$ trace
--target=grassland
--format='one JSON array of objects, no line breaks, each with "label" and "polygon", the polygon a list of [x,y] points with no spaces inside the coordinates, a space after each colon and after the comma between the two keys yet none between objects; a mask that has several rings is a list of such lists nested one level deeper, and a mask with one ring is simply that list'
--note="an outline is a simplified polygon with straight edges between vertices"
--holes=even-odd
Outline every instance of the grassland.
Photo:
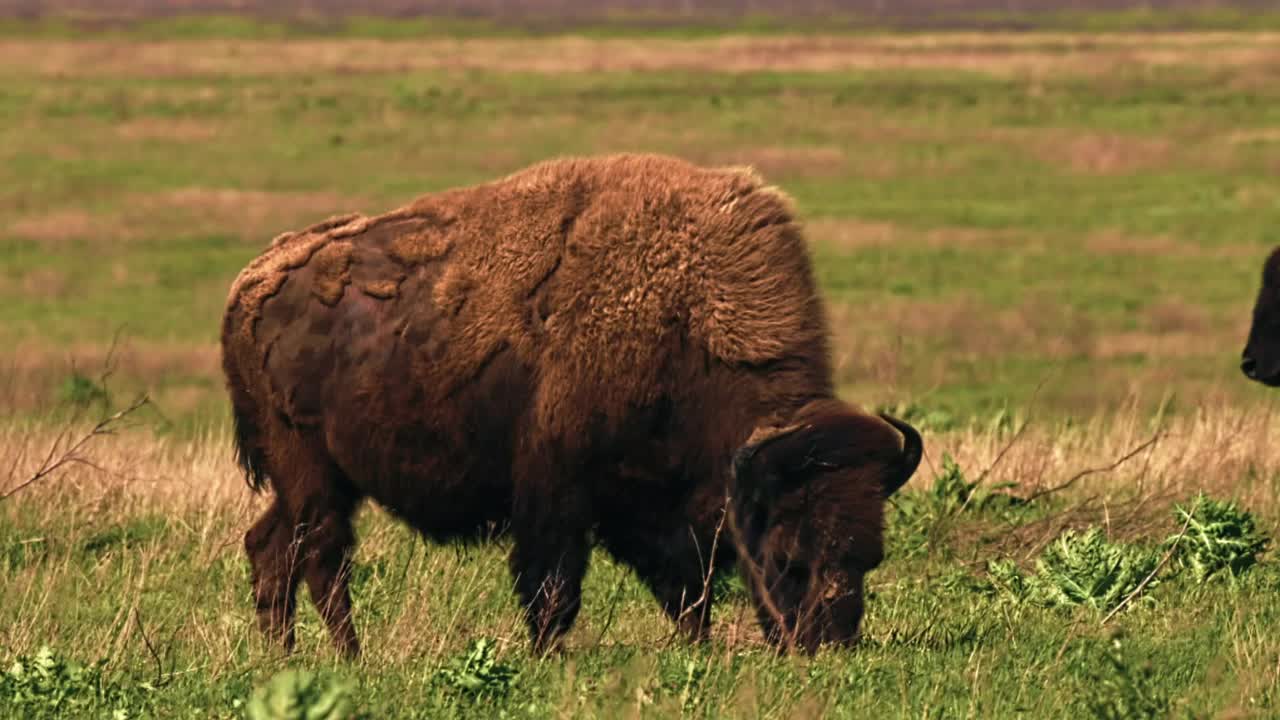
[{"label": "grassland", "polygon": [[[1150,546],[1179,530],[1170,508],[1203,490],[1242,502],[1272,534],[1280,520],[1273,398],[1235,369],[1262,256],[1280,240],[1280,42],[1268,32],[830,35],[452,37],[390,38],[384,33],[273,38],[203,29],[187,38],[7,34],[0,42],[0,369],[0,493],[30,477],[77,401],[92,415],[145,389],[154,400],[135,429],[93,440],[85,460],[0,502],[0,660],[33,654],[45,643],[66,658],[107,661],[106,686],[148,717],[240,717],[253,689],[283,665],[256,640],[240,539],[257,506],[229,467],[215,339],[220,311],[233,274],[277,232],[344,211],[380,212],[431,190],[488,179],[556,154],[636,150],[672,152],[703,162],[752,164],[798,200],[833,317],[841,393],[868,406],[896,406],[927,432],[927,464],[891,516],[890,560],[874,575],[864,646],[807,660],[769,657],[739,591],[725,587],[713,646],[682,647],[638,582],[603,556],[594,558],[583,616],[565,654],[539,663],[527,657],[499,546],[428,548],[376,510],[362,515],[356,601],[368,656],[356,666],[333,663],[313,611],[304,610],[299,663],[354,682],[357,702],[374,717],[610,716],[1077,717],[1103,712],[1088,703],[1146,697],[1154,707],[1198,717],[1265,717],[1277,712],[1280,565],[1268,560],[1235,582],[1167,578],[1140,604],[1103,624],[1104,612],[1012,605],[985,585],[987,559],[1013,558],[1027,568],[1063,528],[1099,525],[1116,541]],[[1023,498],[1099,469],[1017,510],[957,507],[929,488],[947,453],[986,488],[1010,481]],[[436,673],[478,637],[495,639],[499,662],[519,672],[509,689],[492,673],[493,695],[473,699]]]}]

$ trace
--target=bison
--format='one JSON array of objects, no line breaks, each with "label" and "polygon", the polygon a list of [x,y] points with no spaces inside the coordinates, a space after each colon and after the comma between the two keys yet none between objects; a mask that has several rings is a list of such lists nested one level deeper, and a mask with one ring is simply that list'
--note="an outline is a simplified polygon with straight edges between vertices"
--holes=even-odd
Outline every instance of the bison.
[{"label": "bison", "polygon": [[551,160],[486,184],[429,194],[382,216],[345,215],[278,237],[233,281],[220,334],[224,369],[233,410],[236,457],[252,489],[274,488],[275,500],[244,536],[259,624],[267,636],[291,650],[295,590],[304,578],[339,653],[359,654],[346,575],[353,545],[352,514],[367,497],[435,541],[476,539],[486,527],[500,527],[511,539],[510,564],[535,651],[549,650],[575,620],[590,550],[596,543],[636,572],[680,630],[695,640],[708,637],[711,572],[742,567],[766,635],[781,650],[855,641],[863,609],[863,577],[883,560],[883,503],[917,470],[923,441],[910,424],[850,406],[834,397],[826,321],[802,235],[787,197],[746,169],[710,169],[665,156],[619,155]]},{"label": "bison", "polygon": [[1250,379],[1272,387],[1280,386],[1280,248],[1275,248],[1267,258],[1263,267],[1261,287],[1256,299],[1251,326],[1242,356],[1241,371]]}]

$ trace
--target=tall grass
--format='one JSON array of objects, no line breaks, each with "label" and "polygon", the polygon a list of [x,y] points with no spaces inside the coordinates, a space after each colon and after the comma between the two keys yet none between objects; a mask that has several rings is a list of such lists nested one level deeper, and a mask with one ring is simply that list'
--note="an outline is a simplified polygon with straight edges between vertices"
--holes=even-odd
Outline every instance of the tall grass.
[{"label": "tall grass", "polygon": [[[1047,426],[1008,417],[926,435],[927,460],[890,512],[889,560],[871,578],[865,642],[853,652],[824,651],[816,659],[774,658],[762,641],[739,585],[722,588],[709,647],[686,647],[636,579],[600,552],[594,557],[583,612],[564,653],[541,662],[528,657],[524,629],[503,561],[505,542],[473,548],[430,546],[374,506],[361,512],[354,586],[357,622],[367,654],[355,665],[337,664],[320,621],[302,594],[298,654],[288,663],[322,670],[352,682],[356,704],[382,717],[411,717],[423,707],[448,715],[640,712],[647,715],[787,717],[821,707],[838,716],[859,716],[870,707],[894,717],[982,710],[982,717],[1004,716],[1029,703],[1051,717],[1077,706],[1084,671],[1098,668],[1063,651],[1104,656],[1105,632],[1098,615],[1002,606],[982,589],[988,559],[1027,564],[1067,528],[1099,527],[1114,542],[1156,542],[1177,529],[1170,507],[1201,492],[1235,500],[1255,514],[1264,533],[1277,529],[1280,449],[1270,442],[1279,424],[1273,413],[1222,406],[1162,419],[1134,411],[1117,419]],[[154,709],[194,707],[222,717],[243,713],[251,690],[283,667],[255,629],[241,537],[267,499],[251,494],[232,465],[226,431],[218,428],[192,440],[162,437],[142,428],[93,439],[83,458],[0,502],[0,655],[34,656],[48,645],[63,657],[105,662],[109,676],[139,688]],[[1204,710],[1227,708],[1258,688],[1275,693],[1275,614],[1265,608],[1280,573],[1268,560],[1230,589],[1165,583],[1150,594],[1158,601],[1112,621],[1130,634],[1125,657],[1183,665],[1153,679],[1170,702]],[[0,457],[8,460],[4,493],[34,473],[50,447],[73,437],[39,425],[9,423],[0,429]],[[965,473],[967,486],[1034,500],[1006,511],[967,501],[931,515],[910,508],[926,500],[946,455]],[[501,693],[465,693],[443,678],[468,677],[475,668],[499,667]],[[1035,668],[1042,693],[1029,697],[1022,683]],[[1224,678],[1211,693],[1201,684],[1215,672]],[[472,645],[487,637],[492,650]]]}]

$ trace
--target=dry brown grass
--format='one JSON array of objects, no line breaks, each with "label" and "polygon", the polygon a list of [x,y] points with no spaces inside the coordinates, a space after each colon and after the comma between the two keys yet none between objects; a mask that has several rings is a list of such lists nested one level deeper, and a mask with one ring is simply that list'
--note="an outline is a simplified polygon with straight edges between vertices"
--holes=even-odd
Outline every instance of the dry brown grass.
[{"label": "dry brown grass", "polygon": [[[1154,437],[1151,447],[1114,470],[1082,478],[1071,486],[1070,493],[1127,495],[1132,492],[1201,490],[1244,500],[1250,507],[1280,517],[1280,498],[1271,484],[1280,478],[1280,445],[1273,441],[1280,432],[1280,416],[1272,406],[1248,409],[1216,404],[1165,419],[1136,411],[1135,406],[1124,412],[1064,426],[1038,422],[1033,415],[1024,432],[994,431],[978,422],[966,429],[926,434],[926,455],[912,488],[928,488],[944,454],[950,454],[974,476],[981,472],[991,483],[1015,483],[1020,494],[1032,494],[1055,486],[1089,468],[1105,466]],[[263,507],[263,498],[250,494],[232,460],[230,437],[223,429],[189,441],[158,437],[142,428],[96,439],[85,454],[94,464],[74,465],[7,501],[27,504],[30,510],[55,514],[75,509],[114,508],[115,512],[230,514],[243,531],[255,508]],[[16,486],[39,465],[61,428],[8,422],[0,426],[1,496]],[[71,426],[71,437],[89,428],[93,423],[87,419]]]},{"label": "dry brown grass", "polygon": [[813,242],[828,245],[843,252],[852,252],[868,248],[901,246],[922,247],[931,249],[948,248],[987,248],[1016,247],[1020,250],[1031,250],[1044,247],[1044,240],[1026,232],[956,227],[917,229],[890,222],[852,219],[821,219],[805,222],[806,233]]},{"label": "dry brown grass", "polygon": [[149,141],[153,140],[186,142],[208,140],[217,137],[220,131],[218,126],[208,121],[185,118],[140,118],[119,124],[115,128],[116,136],[131,141]]},{"label": "dry brown grass", "polygon": [[1004,76],[1058,72],[1106,74],[1118,66],[1196,65],[1201,67],[1274,68],[1280,61],[1280,35],[1269,33],[1171,33],[1094,36],[1082,34],[1040,34],[994,38],[988,34],[926,34],[902,37],[819,36],[723,37],[686,40],[669,39],[593,38],[562,36],[540,39],[467,38],[396,41],[369,39],[310,40],[75,41],[7,41],[0,43],[0,66],[48,76],[86,76],[119,75],[163,77],[199,75],[248,75],[329,72],[404,72],[433,69],[480,69],[550,73],[602,71],[715,70],[733,73],[762,70],[831,71],[871,68],[924,68],[977,71]]},{"label": "dry brown grass", "polygon": [[110,343],[83,343],[61,346],[38,342],[25,342],[0,353],[0,418],[7,414],[38,413],[55,402],[57,389],[74,371],[95,379],[108,371],[108,382],[112,390],[131,389],[140,384],[155,388],[167,380],[178,379],[185,383],[207,381],[210,385],[188,386],[178,385],[152,391],[158,406],[167,414],[181,415],[221,392],[220,355],[216,343],[196,344],[128,340],[114,346]]},{"label": "dry brown grass", "polygon": [[1045,130],[1013,133],[1014,142],[1025,148],[1044,162],[1055,167],[1065,167],[1076,173],[1094,175],[1126,174],[1167,165],[1174,149],[1172,141],[1161,138],[1149,138],[1116,134],[1091,133]]},{"label": "dry brown grass", "polygon": [[763,146],[751,148],[741,148],[711,153],[705,162],[718,165],[733,165],[750,166],[766,177],[813,176],[837,176],[847,171],[846,154],[838,147],[803,147]]},{"label": "dry brown grass", "polygon": [[114,209],[94,212],[81,208],[64,208],[17,218],[10,223],[8,231],[11,235],[54,245],[75,241],[112,244],[153,237],[166,231],[230,233],[248,241],[264,244],[281,231],[312,223],[329,216],[374,207],[369,200],[330,192],[281,192],[222,188],[188,187],[164,192],[131,194],[118,199]]},{"label": "dry brown grass", "polygon": [[100,237],[111,237],[120,231],[107,220],[82,209],[63,209],[41,214],[18,218],[9,224],[9,233],[14,236],[38,241],[44,243],[59,244],[70,240]]}]

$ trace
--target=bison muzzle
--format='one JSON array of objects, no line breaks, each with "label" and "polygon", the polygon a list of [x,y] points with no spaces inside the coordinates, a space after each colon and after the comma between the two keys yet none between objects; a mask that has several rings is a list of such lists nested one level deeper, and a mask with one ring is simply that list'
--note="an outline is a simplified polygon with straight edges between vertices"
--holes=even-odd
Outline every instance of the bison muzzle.
[{"label": "bison muzzle", "polygon": [[510,566],[536,651],[551,648],[575,620],[591,547],[598,545],[635,571],[674,622],[693,639],[709,634],[712,573],[738,567],[745,575],[767,639],[785,648],[855,641],[863,610],[863,578],[882,561],[884,502],[914,474],[922,454],[921,436],[902,420],[866,413],[834,397],[827,326],[804,241],[787,197],[747,170],[701,168],[667,156],[620,155],[550,160],[494,182],[432,194],[380,216],[345,215],[278,237],[240,273],[231,289],[222,328],[223,365],[233,409],[237,457],[253,489],[274,488],[274,502],[245,535],[259,624],[268,636],[291,649],[296,588],[304,580],[340,652],[358,654],[347,576],[354,539],[351,516],[365,499],[373,500],[436,541],[466,540],[498,525],[511,535]]}]

